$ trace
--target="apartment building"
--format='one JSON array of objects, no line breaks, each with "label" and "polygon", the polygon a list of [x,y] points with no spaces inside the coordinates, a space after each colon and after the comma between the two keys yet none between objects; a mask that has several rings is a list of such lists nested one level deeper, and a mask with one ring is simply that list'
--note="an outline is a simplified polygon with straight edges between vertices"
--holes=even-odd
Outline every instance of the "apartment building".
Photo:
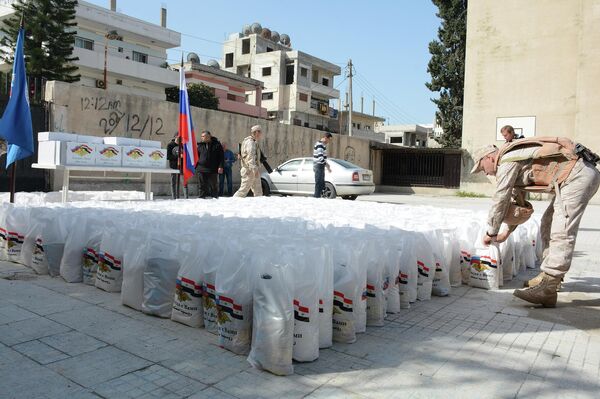
[{"label": "apartment building", "polygon": [[[284,123],[324,130],[328,130],[332,119],[337,119],[337,111],[329,103],[339,98],[339,92],[334,85],[334,77],[340,75],[342,69],[337,65],[300,51],[292,49],[289,36],[275,32],[255,23],[244,27],[242,33],[234,33],[224,42],[222,66],[224,70],[264,82],[264,88],[260,94],[263,106],[267,109],[268,118]],[[247,102],[255,105],[257,92],[248,92]]]}]

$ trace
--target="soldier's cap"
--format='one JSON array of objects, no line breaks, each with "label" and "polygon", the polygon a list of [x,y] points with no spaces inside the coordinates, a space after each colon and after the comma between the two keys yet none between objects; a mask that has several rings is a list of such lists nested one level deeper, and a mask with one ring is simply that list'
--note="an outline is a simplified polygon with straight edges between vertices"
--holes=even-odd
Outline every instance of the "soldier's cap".
[{"label": "soldier's cap", "polygon": [[474,152],[472,156],[474,161],[474,165],[470,173],[472,174],[477,173],[481,171],[480,162],[484,157],[498,150],[498,148],[494,145],[486,145],[486,146],[479,148]]},{"label": "soldier's cap", "polygon": [[261,126],[259,125],[255,125],[251,127],[250,132],[253,133],[257,131],[261,131],[262,132]]}]

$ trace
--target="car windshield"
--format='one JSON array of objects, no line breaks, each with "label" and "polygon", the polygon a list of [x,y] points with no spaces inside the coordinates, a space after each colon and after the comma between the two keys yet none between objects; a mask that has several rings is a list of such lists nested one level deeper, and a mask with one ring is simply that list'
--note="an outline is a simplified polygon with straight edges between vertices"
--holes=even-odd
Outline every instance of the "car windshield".
[{"label": "car windshield", "polygon": [[280,166],[279,169],[281,171],[297,171],[299,167],[302,162],[301,158],[300,160],[292,160]]},{"label": "car windshield", "polygon": [[330,160],[332,161],[347,169],[361,169],[360,167],[354,164],[344,160],[338,159],[334,159]]}]

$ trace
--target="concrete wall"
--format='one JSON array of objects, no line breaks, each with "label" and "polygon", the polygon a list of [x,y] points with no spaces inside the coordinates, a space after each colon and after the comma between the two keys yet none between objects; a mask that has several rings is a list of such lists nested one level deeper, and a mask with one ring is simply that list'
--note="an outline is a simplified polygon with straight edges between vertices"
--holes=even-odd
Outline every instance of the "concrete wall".
[{"label": "concrete wall", "polygon": [[[533,1],[511,0],[482,0],[469,2],[468,11],[463,136],[463,147],[469,152],[485,144],[501,144],[496,135],[497,118],[510,117],[535,117],[535,135],[561,135],[579,141],[596,151],[600,151],[600,137],[596,130],[600,124],[600,44],[600,0],[539,0]],[[465,190],[490,193],[493,187],[484,176],[471,177],[467,174],[473,162],[467,154],[461,188]]]},{"label": "concrete wall", "polygon": [[[165,148],[178,128],[179,104],[160,101],[141,96],[130,95],[58,82],[48,82],[46,90],[46,100],[50,102],[50,130],[100,136],[116,136],[131,137],[154,140],[160,140]],[[237,151],[237,143],[241,142],[248,134],[251,126],[258,123],[263,126],[264,138],[262,145],[270,164],[274,167],[286,160],[294,157],[311,156],[314,142],[319,139],[323,132],[311,129],[262,120],[241,115],[192,107],[192,116],[197,138],[202,130],[209,130],[220,140],[228,143],[232,150]],[[370,157],[369,140],[334,135],[334,140],[328,147],[329,156],[349,160],[367,169],[370,165]],[[74,189],[130,189],[134,187],[141,190],[141,182],[131,182],[121,181],[109,184],[92,184],[88,181],[75,181],[71,184]],[[168,177],[156,176],[153,180],[155,193],[164,194],[168,192]],[[60,189],[61,176],[57,173],[54,177],[53,190]],[[239,164],[234,169],[234,183],[239,185]]]}]

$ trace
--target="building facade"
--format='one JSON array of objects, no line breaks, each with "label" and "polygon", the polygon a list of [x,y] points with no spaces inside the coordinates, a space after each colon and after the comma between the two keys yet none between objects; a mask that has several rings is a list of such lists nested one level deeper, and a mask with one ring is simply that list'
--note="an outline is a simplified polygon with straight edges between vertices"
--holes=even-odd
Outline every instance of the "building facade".
[{"label": "building facade", "polygon": [[[361,137],[381,142],[385,142],[385,134],[375,131],[382,126],[385,121],[385,118],[354,111],[352,113],[352,135],[356,137]],[[339,130],[340,134],[347,135],[349,134],[349,127],[348,123],[349,119],[349,111],[341,111],[339,114],[339,123],[336,127],[335,132]]]},{"label": "building facade", "polygon": [[[261,94],[262,104],[267,110],[269,119],[285,123],[328,131],[331,120],[337,119],[337,110],[330,106],[330,101],[339,99],[339,91],[334,88],[334,77],[340,75],[341,67],[303,52],[292,49],[287,35],[282,35],[263,28],[257,23],[245,28],[243,33],[232,34],[224,44],[222,66],[225,71],[262,81],[265,85]],[[256,92],[249,92],[247,100],[251,105],[256,103]]]},{"label": "building facade", "polygon": [[[584,144],[596,152],[600,151],[600,137],[595,130],[600,124],[600,27],[600,0],[545,0],[531,1],[509,0],[501,1],[484,0],[468,2],[465,85],[462,144],[468,153],[485,144],[502,144],[502,138],[499,133],[502,126],[509,124],[526,137],[556,135],[565,136]],[[470,155],[465,155],[461,187],[466,190],[487,193],[491,193],[494,187],[486,177],[467,175],[473,163]]]},{"label": "building facade", "polygon": [[[265,85],[260,81],[220,69],[220,65],[216,61],[212,61],[207,65],[201,64],[197,58],[197,61],[188,61],[184,65],[186,80],[188,84],[197,83],[203,84],[212,88],[216,97],[219,99],[219,103],[218,110],[240,114],[258,118],[267,118],[267,110],[262,105],[262,98],[261,93]],[[255,103],[247,101],[250,97],[250,92]],[[196,58],[194,53],[187,58]],[[174,64],[173,69],[177,69],[180,67]]]},{"label": "building facade", "polygon": [[433,129],[430,125],[425,125],[415,124],[413,125],[391,125],[381,126],[376,129],[377,132],[385,135],[385,142],[396,145],[406,147],[427,147],[429,137],[432,133]]},{"label": "building facade", "polygon": [[[77,33],[75,39],[73,56],[80,58],[73,63],[78,66],[81,79],[78,83],[84,86],[101,88],[105,86],[104,77],[105,64],[107,73],[106,85],[113,91],[142,95],[158,99],[165,99],[165,88],[178,85],[178,73],[167,68],[167,50],[180,46],[181,34],[166,28],[166,9],[162,9],[162,24],[154,24],[116,12],[116,0],[109,2],[111,8],[107,9],[84,1],[79,1],[76,10]],[[16,0],[5,0],[0,10],[0,20],[11,16],[15,13],[10,6]],[[0,66],[3,71],[10,71],[10,65]]]}]

